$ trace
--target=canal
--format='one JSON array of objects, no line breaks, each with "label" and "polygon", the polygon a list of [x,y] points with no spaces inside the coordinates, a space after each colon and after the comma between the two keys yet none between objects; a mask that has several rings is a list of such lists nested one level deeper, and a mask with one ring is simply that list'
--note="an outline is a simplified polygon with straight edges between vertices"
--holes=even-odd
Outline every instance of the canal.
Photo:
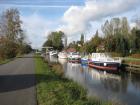
[{"label": "canal", "polygon": [[75,63],[70,63],[65,59],[59,59],[52,56],[50,57],[46,57],[46,60],[47,58],[49,62],[56,62],[60,63],[63,67],[64,72],[64,76],[69,79],[71,79],[76,82],[88,91],[87,92],[88,97],[95,97],[104,100],[111,101],[127,105],[140,105],[140,75],[137,74],[123,73],[119,75],[117,74],[111,74],[96,70],[87,66],[82,66],[81,64]]}]

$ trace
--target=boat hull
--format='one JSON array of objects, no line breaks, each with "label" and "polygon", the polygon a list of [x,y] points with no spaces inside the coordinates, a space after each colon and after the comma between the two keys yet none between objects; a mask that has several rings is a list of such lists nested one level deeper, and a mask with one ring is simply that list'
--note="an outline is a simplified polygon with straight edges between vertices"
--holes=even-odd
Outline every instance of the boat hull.
[{"label": "boat hull", "polygon": [[50,56],[57,56],[57,53],[53,53],[55,54],[50,54]]},{"label": "boat hull", "polygon": [[75,63],[80,63],[80,60],[76,59],[78,60],[68,60],[68,62]]},{"label": "boat hull", "polygon": [[58,58],[63,59],[67,59],[67,56],[64,56],[58,55]]},{"label": "boat hull", "polygon": [[81,59],[81,64],[88,64],[88,59]]},{"label": "boat hull", "polygon": [[[105,63],[101,62],[100,64],[100,62],[96,63],[92,62],[89,62],[88,65],[89,67],[93,68],[104,71],[109,71],[116,72],[117,71],[118,73],[119,69],[119,64],[117,63]],[[106,65],[105,66],[105,64],[106,64]]]},{"label": "boat hull", "polygon": [[67,54],[65,53],[61,52],[58,54],[58,58],[63,59],[67,59]]},{"label": "boat hull", "polygon": [[68,61],[72,63],[80,63],[80,58],[68,58]]},{"label": "boat hull", "polygon": [[57,58],[58,55],[56,51],[50,51],[49,54],[51,56],[56,56]]}]

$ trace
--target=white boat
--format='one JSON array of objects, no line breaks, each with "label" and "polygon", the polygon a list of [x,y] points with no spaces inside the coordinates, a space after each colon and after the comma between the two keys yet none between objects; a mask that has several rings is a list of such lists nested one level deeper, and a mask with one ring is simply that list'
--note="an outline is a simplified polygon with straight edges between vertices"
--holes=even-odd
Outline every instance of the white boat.
[{"label": "white boat", "polygon": [[94,62],[104,62],[109,63],[107,62],[117,63],[121,64],[122,60],[120,58],[116,59],[110,56],[109,54],[105,53],[92,53],[91,60]]},{"label": "white boat", "polygon": [[49,55],[52,56],[57,56],[58,52],[57,54],[57,51],[49,51]]},{"label": "white boat", "polygon": [[58,62],[63,65],[67,63],[67,59],[64,59],[58,58]]},{"label": "white boat", "polygon": [[58,53],[58,58],[63,59],[67,59],[67,53],[63,51]]},{"label": "white boat", "polygon": [[92,55],[89,63],[88,64],[90,67],[102,70],[115,71],[117,71],[121,65],[122,60],[120,59],[116,59],[110,56],[106,53],[92,53]]},{"label": "white boat", "polygon": [[46,54],[49,55],[50,55],[50,52],[53,51],[53,47],[43,47],[41,48],[45,48]]},{"label": "white boat", "polygon": [[80,62],[81,57],[79,53],[77,52],[70,52],[68,55],[68,61],[73,62]]}]

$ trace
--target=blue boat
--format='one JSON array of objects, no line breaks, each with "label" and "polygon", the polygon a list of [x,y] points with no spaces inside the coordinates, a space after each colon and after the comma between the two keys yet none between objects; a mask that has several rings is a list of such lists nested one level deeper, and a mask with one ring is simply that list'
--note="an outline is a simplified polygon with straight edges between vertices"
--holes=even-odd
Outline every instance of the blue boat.
[{"label": "blue boat", "polygon": [[81,64],[83,65],[87,65],[88,63],[88,56],[85,56],[81,58]]}]

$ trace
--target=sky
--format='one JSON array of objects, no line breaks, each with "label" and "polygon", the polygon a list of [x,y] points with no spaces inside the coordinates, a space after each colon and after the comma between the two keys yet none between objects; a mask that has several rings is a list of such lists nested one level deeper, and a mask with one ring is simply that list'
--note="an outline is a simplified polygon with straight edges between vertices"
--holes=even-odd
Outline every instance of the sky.
[{"label": "sky", "polygon": [[22,22],[23,20],[22,26],[25,31],[27,39],[31,44],[33,48],[40,48],[44,42],[45,41],[47,40],[47,36],[50,32],[54,31],[58,31],[60,30],[64,32],[67,36],[68,38],[68,42],[70,42],[74,40],[79,40],[80,38],[81,33],[85,34],[86,38],[86,40],[88,40],[95,34],[96,30],[99,30],[99,32],[102,36],[101,29],[101,25],[103,25],[106,20],[110,20],[111,18],[116,17],[122,18],[123,17],[127,17],[130,24],[130,27],[133,27],[135,25],[132,20],[135,16],[139,15],[140,9],[140,0],[0,0],[0,13],[5,10],[9,8],[16,8],[20,11],[20,15]]}]

